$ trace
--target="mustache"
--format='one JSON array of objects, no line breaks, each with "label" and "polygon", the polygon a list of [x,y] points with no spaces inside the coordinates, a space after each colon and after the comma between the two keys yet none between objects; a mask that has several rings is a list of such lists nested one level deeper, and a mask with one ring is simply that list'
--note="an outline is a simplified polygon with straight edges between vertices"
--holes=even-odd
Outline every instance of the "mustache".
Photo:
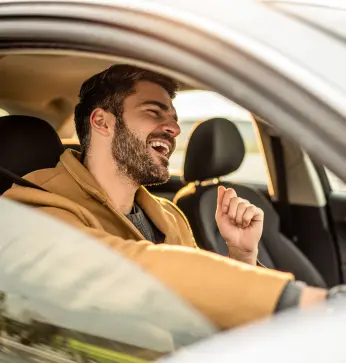
[{"label": "mustache", "polygon": [[172,146],[172,153],[175,149],[176,145],[176,139],[168,133],[166,132],[159,132],[161,133],[150,134],[148,138],[148,142],[153,139],[162,139],[168,141]]}]

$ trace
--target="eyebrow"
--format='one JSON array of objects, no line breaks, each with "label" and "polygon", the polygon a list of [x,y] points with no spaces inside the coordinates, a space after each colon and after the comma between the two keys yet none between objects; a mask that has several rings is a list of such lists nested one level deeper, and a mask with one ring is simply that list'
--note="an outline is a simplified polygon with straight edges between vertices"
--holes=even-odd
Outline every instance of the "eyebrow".
[{"label": "eyebrow", "polygon": [[[162,110],[165,111],[169,111],[170,107],[169,107],[165,104],[158,101],[153,100],[149,100],[142,103],[141,102],[141,106],[148,105],[154,105],[158,107]],[[178,120],[178,118],[176,112],[174,112],[173,117],[177,122]]]}]

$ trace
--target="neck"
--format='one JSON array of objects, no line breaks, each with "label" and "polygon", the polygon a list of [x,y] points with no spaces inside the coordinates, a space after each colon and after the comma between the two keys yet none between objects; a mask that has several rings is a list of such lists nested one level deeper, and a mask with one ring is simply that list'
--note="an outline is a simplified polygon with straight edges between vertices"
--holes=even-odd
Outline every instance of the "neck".
[{"label": "neck", "polygon": [[[115,163],[111,157],[99,157],[94,154],[91,158],[90,154],[85,162],[85,166],[94,177],[107,194],[113,207],[117,210],[124,214],[129,214],[133,208],[134,202],[135,194],[139,186],[132,182],[127,176],[122,174],[118,169]],[[103,167],[106,165],[111,165],[111,167]]]}]

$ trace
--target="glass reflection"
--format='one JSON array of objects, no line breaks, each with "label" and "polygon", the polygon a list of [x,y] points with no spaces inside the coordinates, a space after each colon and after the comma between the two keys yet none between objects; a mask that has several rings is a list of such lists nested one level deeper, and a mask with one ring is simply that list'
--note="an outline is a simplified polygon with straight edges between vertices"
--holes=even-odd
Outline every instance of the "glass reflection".
[{"label": "glass reflection", "polygon": [[83,363],[144,362],[153,361],[160,357],[215,333],[215,328],[200,314],[152,277],[130,261],[91,238],[74,229],[33,210],[0,197],[0,228],[1,232],[0,245],[0,304],[0,357],[3,361],[18,363],[23,361],[32,363],[73,362]]}]

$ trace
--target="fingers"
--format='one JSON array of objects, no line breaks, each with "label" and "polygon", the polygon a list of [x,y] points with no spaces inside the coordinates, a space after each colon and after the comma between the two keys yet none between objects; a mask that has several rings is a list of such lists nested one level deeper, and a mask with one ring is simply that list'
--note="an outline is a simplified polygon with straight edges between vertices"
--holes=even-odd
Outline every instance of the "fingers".
[{"label": "fingers", "polygon": [[234,189],[231,188],[227,189],[223,186],[218,187],[218,209],[222,211],[223,214],[227,214],[229,218],[234,224],[245,228],[249,226],[253,221],[259,221],[263,220],[263,211],[252,204],[247,200],[238,197]]},{"label": "fingers", "polygon": [[[258,220],[263,219],[263,214],[262,210],[253,205],[247,200],[237,197],[236,192],[232,189],[225,189],[223,186],[222,195],[219,191],[219,198],[223,197],[221,204],[222,212],[228,215],[231,221],[236,225],[244,227],[248,227],[252,221],[258,218]],[[221,199],[219,199],[220,204]]]},{"label": "fingers", "polygon": [[238,225],[243,225],[243,217],[248,208],[251,206],[249,202],[249,201],[243,199],[238,197],[234,197],[236,198],[231,199],[228,212],[228,215],[231,221]]},{"label": "fingers", "polygon": [[217,208],[221,210],[222,210],[222,204],[225,192],[226,192],[226,188],[224,186],[220,186],[218,187],[218,191]]},{"label": "fingers", "polygon": [[[243,203],[240,202],[237,209],[237,213],[235,219],[235,223],[240,226],[247,228],[251,223],[258,222],[263,222],[264,216],[264,214],[262,210],[251,204]],[[247,202],[249,201],[244,201]]]},{"label": "fingers", "polygon": [[221,206],[222,208],[222,212],[226,214],[228,213],[230,206],[231,201],[236,198],[237,198],[237,195],[233,188],[232,190],[231,188],[229,189],[225,189],[225,191],[222,202]]},{"label": "fingers", "polygon": [[241,222],[244,228],[248,227],[254,218],[257,212],[258,207],[257,209],[254,205],[249,205],[245,210],[242,216],[242,218]]}]

